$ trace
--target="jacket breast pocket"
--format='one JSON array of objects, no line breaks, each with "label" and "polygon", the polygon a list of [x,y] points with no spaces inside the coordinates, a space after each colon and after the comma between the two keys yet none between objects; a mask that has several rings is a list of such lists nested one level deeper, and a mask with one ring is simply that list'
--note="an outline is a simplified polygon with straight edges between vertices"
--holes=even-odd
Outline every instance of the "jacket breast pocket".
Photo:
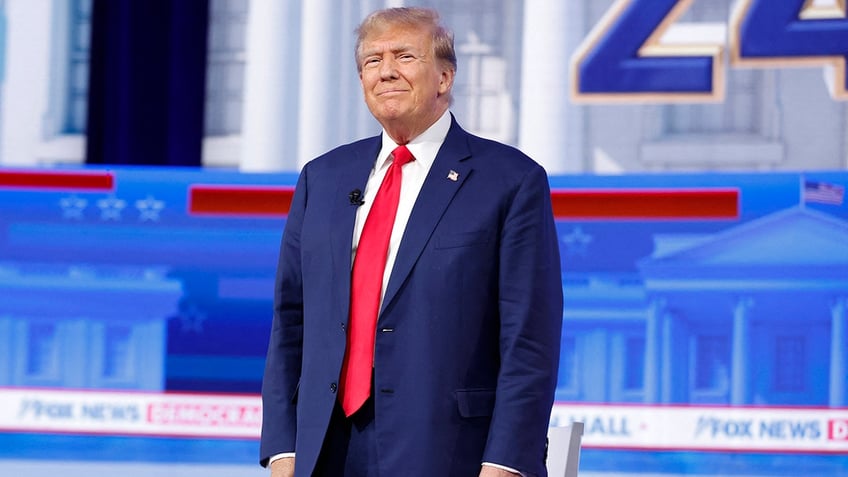
[{"label": "jacket breast pocket", "polygon": [[495,389],[464,389],[455,391],[456,393],[459,415],[466,418],[481,417],[491,417],[493,413],[495,402]]},{"label": "jacket breast pocket", "polygon": [[437,237],[435,249],[443,249],[463,247],[489,243],[490,237],[490,232],[485,230],[483,231],[464,232],[454,233],[445,233],[438,236]]}]

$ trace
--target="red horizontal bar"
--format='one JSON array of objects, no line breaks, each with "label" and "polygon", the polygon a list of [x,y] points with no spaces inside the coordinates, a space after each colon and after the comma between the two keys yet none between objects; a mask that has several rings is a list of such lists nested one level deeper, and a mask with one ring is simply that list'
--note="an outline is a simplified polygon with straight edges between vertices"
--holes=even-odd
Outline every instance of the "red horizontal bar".
[{"label": "red horizontal bar", "polygon": [[289,212],[294,191],[293,187],[224,185],[191,185],[189,191],[188,210],[190,214],[250,216],[269,216],[284,215]]},{"label": "red horizontal bar", "polygon": [[739,190],[734,188],[711,188],[709,189],[638,189],[554,190],[551,194],[554,214],[557,219],[609,219],[613,220],[630,219],[666,220],[671,219],[737,219],[739,215]]},{"label": "red horizontal bar", "polygon": [[58,189],[63,190],[71,189],[98,190],[112,190],[114,186],[114,175],[110,172],[72,172],[40,171],[16,171],[0,170],[0,188]]},{"label": "red horizontal bar", "polygon": [[[617,189],[581,190],[553,190],[551,194],[554,216],[558,219],[596,219],[616,220],[639,219],[655,220],[686,219],[737,219],[739,215],[739,189]],[[213,215],[287,215],[294,191],[293,187],[210,185],[192,185],[189,190],[189,213]]]}]

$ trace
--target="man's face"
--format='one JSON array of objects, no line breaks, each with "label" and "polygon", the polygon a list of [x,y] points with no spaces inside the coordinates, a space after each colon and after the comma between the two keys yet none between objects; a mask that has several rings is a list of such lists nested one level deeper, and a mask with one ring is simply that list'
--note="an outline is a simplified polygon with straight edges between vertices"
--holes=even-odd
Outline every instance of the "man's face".
[{"label": "man's face", "polygon": [[399,127],[418,135],[436,121],[448,106],[448,95],[453,79],[453,72],[434,57],[430,33],[425,29],[418,29],[401,26],[394,26],[366,37],[360,47],[360,78],[366,103],[374,117],[387,129]]}]

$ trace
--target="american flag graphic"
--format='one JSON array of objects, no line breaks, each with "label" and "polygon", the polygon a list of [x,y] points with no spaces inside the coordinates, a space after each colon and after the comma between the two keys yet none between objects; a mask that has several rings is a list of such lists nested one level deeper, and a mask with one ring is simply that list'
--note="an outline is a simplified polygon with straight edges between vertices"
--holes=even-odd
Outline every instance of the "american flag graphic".
[{"label": "american flag graphic", "polygon": [[804,181],[803,197],[804,201],[837,205],[841,205],[844,200],[845,190],[844,186],[824,182],[812,181]]}]

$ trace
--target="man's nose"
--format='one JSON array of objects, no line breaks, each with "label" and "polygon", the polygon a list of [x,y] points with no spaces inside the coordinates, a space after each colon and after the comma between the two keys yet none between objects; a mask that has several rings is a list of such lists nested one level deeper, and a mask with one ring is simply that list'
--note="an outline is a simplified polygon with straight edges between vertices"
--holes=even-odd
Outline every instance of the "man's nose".
[{"label": "man's nose", "polygon": [[380,66],[380,73],[381,79],[393,79],[397,77],[397,61],[393,58],[386,58],[381,61]]}]

